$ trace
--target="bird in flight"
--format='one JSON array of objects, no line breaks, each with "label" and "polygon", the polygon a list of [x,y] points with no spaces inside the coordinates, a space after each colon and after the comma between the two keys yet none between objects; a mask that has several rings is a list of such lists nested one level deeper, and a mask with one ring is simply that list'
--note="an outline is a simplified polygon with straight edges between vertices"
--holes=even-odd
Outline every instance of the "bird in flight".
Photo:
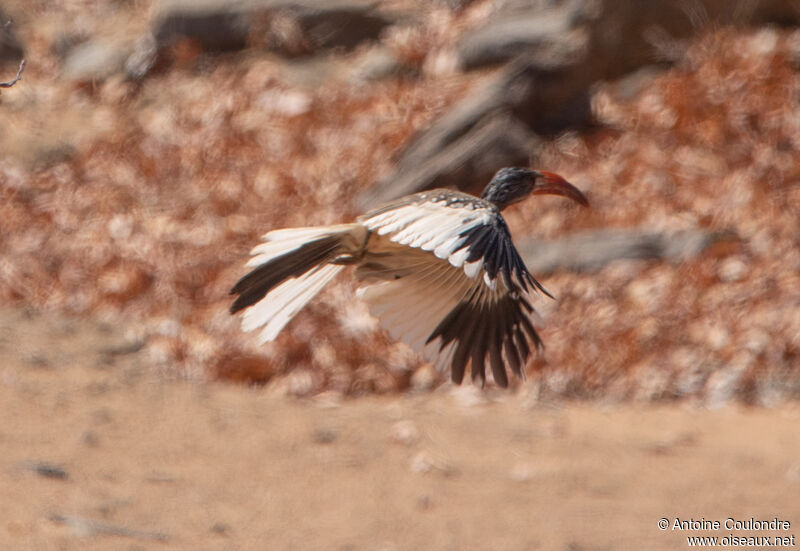
[{"label": "bird in flight", "polygon": [[243,310],[242,327],[245,332],[261,328],[260,339],[262,343],[274,340],[285,325],[346,266],[354,266],[354,274],[360,285],[357,293],[393,338],[404,341],[443,370],[449,369],[452,382],[461,384],[469,362],[472,381],[483,386],[487,363],[498,386],[507,387],[506,363],[514,374],[524,380],[526,362],[530,354],[530,341],[538,350],[544,345],[529,318],[533,311],[529,296],[537,290],[553,298],[527,269],[515,247],[501,210],[534,194],[561,195],[588,207],[588,202],[582,192],[555,173],[520,168],[503,168],[496,173],[479,198],[459,191],[436,189],[409,195],[377,207],[348,224],[273,230],[263,236],[263,242],[254,248],[248,265],[254,269],[235,284],[230,293],[237,296],[230,308],[232,314]]}]

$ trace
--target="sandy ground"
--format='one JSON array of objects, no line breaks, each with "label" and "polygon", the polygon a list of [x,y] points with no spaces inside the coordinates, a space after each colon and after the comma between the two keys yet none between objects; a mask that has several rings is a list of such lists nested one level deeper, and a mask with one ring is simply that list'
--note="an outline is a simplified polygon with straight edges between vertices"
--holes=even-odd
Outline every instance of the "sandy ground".
[{"label": "sandy ground", "polygon": [[[686,548],[688,534],[791,536],[800,526],[800,440],[797,436],[800,407],[793,403],[770,409],[731,407],[709,412],[684,403],[657,406],[535,403],[523,393],[508,395],[444,388],[426,395],[342,400],[328,394],[306,401],[284,398],[269,389],[178,381],[154,373],[143,353],[125,341],[122,329],[91,321],[48,319],[39,314],[0,310],[0,489],[0,549],[127,549],[247,550],[252,549],[538,549],[581,550]],[[660,531],[656,524],[661,519],[778,518],[792,522],[789,531],[733,532],[723,528],[717,532]]]}]

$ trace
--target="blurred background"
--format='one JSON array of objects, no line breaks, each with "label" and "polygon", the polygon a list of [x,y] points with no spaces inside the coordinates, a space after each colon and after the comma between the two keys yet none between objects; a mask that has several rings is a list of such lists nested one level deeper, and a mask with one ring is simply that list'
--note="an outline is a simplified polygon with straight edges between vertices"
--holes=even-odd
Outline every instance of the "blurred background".
[{"label": "blurred background", "polygon": [[[388,0],[384,1],[238,0],[0,0],[0,81],[12,81],[22,59],[28,60],[20,81],[0,90],[0,410],[3,449],[0,538],[12,549],[287,548],[356,549],[539,549],[682,548],[684,534],[657,530],[659,517],[775,515],[800,524],[796,494],[799,482],[800,352],[800,7],[796,0]],[[528,364],[528,381],[506,391],[454,388],[426,362],[384,335],[354,295],[350,278],[337,280],[266,347],[228,314],[230,286],[244,273],[248,252],[269,229],[347,221],[382,201],[431,187],[450,186],[477,194],[499,167],[523,164],[560,173],[587,194],[593,207],[586,211],[557,198],[534,198],[510,210],[505,218],[532,272],[556,298],[535,301],[546,351]]]}]

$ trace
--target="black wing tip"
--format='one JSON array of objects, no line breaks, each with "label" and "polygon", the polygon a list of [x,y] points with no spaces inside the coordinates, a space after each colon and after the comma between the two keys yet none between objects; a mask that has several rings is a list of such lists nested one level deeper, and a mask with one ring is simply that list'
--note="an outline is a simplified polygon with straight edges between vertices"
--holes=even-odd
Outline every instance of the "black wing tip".
[{"label": "black wing tip", "polygon": [[528,282],[531,286],[538,290],[548,297],[554,300],[557,300],[555,296],[548,291],[543,285],[526,270],[524,272],[524,277]]},{"label": "black wing tip", "polygon": [[[426,345],[441,337],[440,351],[450,343],[454,343],[455,353],[450,362],[450,378],[455,385],[462,385],[468,366],[473,384],[484,388],[487,368],[491,366],[494,384],[502,389],[509,386],[509,367],[512,374],[524,381],[526,365],[534,349],[538,355],[544,351],[544,344],[529,315],[534,309],[524,294],[512,291],[497,306],[497,310],[487,320],[485,313],[472,302],[473,297],[469,297],[451,310],[427,338]],[[494,328],[487,331],[484,323],[488,323]]]}]

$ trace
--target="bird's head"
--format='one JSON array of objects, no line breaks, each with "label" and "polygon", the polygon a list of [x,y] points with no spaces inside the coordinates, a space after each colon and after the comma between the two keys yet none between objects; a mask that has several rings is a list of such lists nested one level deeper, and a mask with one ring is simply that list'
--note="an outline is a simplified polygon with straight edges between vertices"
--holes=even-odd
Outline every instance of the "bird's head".
[{"label": "bird's head", "polygon": [[493,203],[501,210],[510,205],[520,201],[533,194],[547,194],[564,196],[588,207],[588,201],[581,191],[560,176],[551,172],[531,170],[526,168],[511,167],[501,169],[497,172],[481,194],[481,198]]}]

